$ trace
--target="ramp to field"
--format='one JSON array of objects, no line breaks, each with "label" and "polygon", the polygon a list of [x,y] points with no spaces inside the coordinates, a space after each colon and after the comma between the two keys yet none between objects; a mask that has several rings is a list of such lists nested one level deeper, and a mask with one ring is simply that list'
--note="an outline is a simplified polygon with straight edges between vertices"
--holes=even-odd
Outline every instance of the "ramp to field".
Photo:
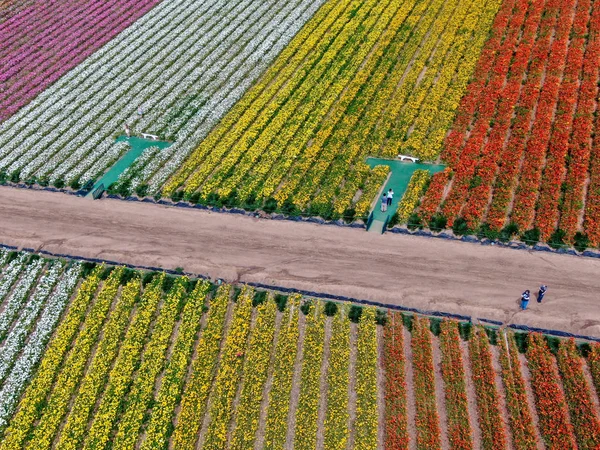
[{"label": "ramp to field", "polygon": [[[390,174],[383,188],[380,192],[372,212],[372,218],[369,222],[368,231],[378,232],[382,233],[389,220],[396,211],[399,203],[407,188],[410,180],[414,172],[419,169],[427,170],[432,174],[442,171],[445,167],[444,165],[425,164],[371,157],[366,160],[367,164],[372,168],[379,165],[387,165],[390,169]],[[386,212],[382,212],[380,207],[382,194],[389,191],[391,188],[394,193],[392,204],[388,207]]]},{"label": "ramp to field", "polygon": [[116,140],[116,142],[126,142],[130,145],[130,149],[95,183],[87,197],[92,197],[94,192],[95,192],[102,187],[106,189],[118,180],[120,175],[130,166],[134,163],[134,162],[147,148],[156,147],[163,149],[169,147],[172,143],[151,139],[146,139],[133,136],[128,138],[125,136],[119,136]]}]

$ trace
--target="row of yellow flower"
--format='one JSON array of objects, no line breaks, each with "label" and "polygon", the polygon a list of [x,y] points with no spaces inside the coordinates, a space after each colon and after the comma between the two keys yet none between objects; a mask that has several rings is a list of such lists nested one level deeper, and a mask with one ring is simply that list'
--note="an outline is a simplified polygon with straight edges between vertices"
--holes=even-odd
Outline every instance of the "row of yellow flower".
[{"label": "row of yellow flower", "polygon": [[93,359],[87,372],[82,380],[78,393],[72,406],[57,444],[57,448],[73,450],[80,448],[82,441],[87,430],[88,421],[99,396],[105,386],[107,376],[119,350],[123,335],[129,322],[129,318],[140,291],[140,279],[133,279],[123,288],[120,297],[103,330],[102,339],[98,345]]},{"label": "row of yellow flower", "polygon": [[325,330],[325,318],[322,302],[317,302],[312,305],[310,310],[306,316],[303,346],[300,392],[295,421],[294,449],[312,449],[316,448],[318,421],[318,413],[320,401],[320,382],[323,357]]},{"label": "row of yellow flower", "polygon": [[[55,381],[52,392],[46,402],[32,437],[29,441],[27,448],[37,449],[50,448],[63,418],[68,411],[70,399],[75,392],[86,367],[87,362],[115,298],[118,292],[122,269],[118,268],[112,272],[99,293],[93,306],[86,316],[86,320],[74,344],[63,363],[62,368]],[[115,315],[111,314],[110,322],[115,321]]]},{"label": "row of yellow flower", "polygon": [[377,448],[378,436],[378,390],[377,381],[378,359],[377,328],[375,320],[375,307],[365,307],[358,328],[358,333],[356,346],[357,350],[356,369],[356,418],[354,426],[355,432],[354,448],[358,450]]},{"label": "row of yellow flower", "polygon": [[428,182],[430,178],[429,171],[425,170],[416,170],[413,174],[409,182],[407,189],[398,205],[397,211],[399,223],[406,223],[409,217],[418,205]]},{"label": "row of yellow flower", "polygon": [[185,295],[185,278],[177,280],[164,302],[156,322],[150,339],[146,346],[143,356],[143,361],[132,384],[119,424],[117,431],[111,447],[116,450],[122,450],[134,448],[136,444],[145,414],[153,397],[155,381],[157,376],[163,369],[165,362],[165,355],[174,326],[179,308],[180,303]]},{"label": "row of yellow flower", "polygon": [[9,426],[4,433],[4,437],[0,444],[2,450],[21,448],[38,417],[39,408],[43,406],[47,396],[53,387],[53,383],[65,355],[85,316],[89,303],[92,299],[100,283],[100,274],[103,269],[99,267],[83,282],[65,317],[56,330],[55,336],[48,346],[37,372],[30,385],[24,393],[19,405],[19,409],[13,417]]},{"label": "row of yellow flower", "polygon": [[264,386],[267,380],[276,325],[275,321],[277,309],[274,301],[270,300],[257,307],[256,319],[251,336],[243,372],[243,384],[236,413],[235,425],[229,445],[229,449],[245,450],[253,447],[259,424],[259,418]]},{"label": "row of yellow flower", "polygon": [[162,297],[162,291],[161,286],[165,275],[158,277],[146,288],[139,304],[137,312],[128,329],[119,354],[109,377],[108,383],[83,446],[84,450],[101,449],[106,447],[120,407],[123,403],[123,398],[131,380],[134,370],[140,359],[144,343],[154,314]]},{"label": "row of yellow flower", "polygon": [[290,400],[294,371],[294,366],[297,354],[299,334],[298,324],[299,304],[300,296],[296,295],[291,297],[281,322],[277,343],[272,387],[269,394],[267,421],[263,448],[267,450],[278,450],[284,448],[286,443],[288,415],[290,411]]},{"label": "row of yellow flower", "polygon": [[[453,0],[446,2],[439,0],[434,0],[430,5],[421,22],[415,27],[413,36],[402,55],[407,68],[402,82],[392,95],[390,104],[380,123],[376,128],[373,138],[373,144],[383,147],[383,154],[398,153],[398,136],[406,132],[408,128],[407,124],[412,114],[418,114],[420,105],[414,97],[419,90],[420,82],[427,82],[427,73],[437,73],[438,67],[433,66],[434,61],[445,56],[445,52],[439,53],[436,48],[436,52],[432,57],[432,51],[438,44],[438,38],[442,37],[438,46],[443,47],[454,37],[455,28],[447,23],[452,17],[459,18],[460,13],[454,15],[457,1],[468,5],[471,0]],[[427,72],[423,71],[430,57],[432,65],[427,67]],[[412,64],[405,62],[410,56]],[[424,39],[429,33],[430,39]],[[449,38],[445,31],[449,31]]]},{"label": "row of yellow flower", "polygon": [[334,450],[346,450],[349,433],[348,423],[349,417],[348,409],[350,344],[350,323],[346,309],[342,308],[334,317],[332,321],[332,331],[329,345],[330,347],[327,377],[328,382],[327,395],[327,406],[325,424],[324,448]]},{"label": "row of yellow flower", "polygon": [[185,388],[182,398],[180,411],[172,440],[174,448],[194,448],[206,407],[207,399],[211,389],[214,372],[218,359],[220,347],[225,327],[225,321],[231,293],[231,287],[227,285],[222,285],[210,303],[209,315],[210,319],[206,328],[202,333],[202,337],[197,347],[197,356],[192,365],[192,375]]},{"label": "row of yellow flower", "polygon": [[346,5],[334,2],[326,2],[283,51],[273,64],[260,80],[230,111],[188,159],[177,173],[167,183],[162,190],[165,195],[170,195],[189,178],[186,188],[186,192],[193,192],[199,187],[205,175],[194,173],[201,165],[206,157],[222,139],[226,139],[230,145],[237,141],[245,131],[254,121],[265,105],[274,95],[278,93],[284,84],[295,71],[298,65],[310,55],[315,46],[320,45],[324,42],[321,38],[329,30],[336,32],[331,28],[340,12],[344,10]]},{"label": "row of yellow flower", "polygon": [[[344,139],[339,132],[339,123],[345,116],[348,108],[368,78],[376,62],[376,55],[369,55],[374,45],[386,46],[395,30],[388,26],[402,3],[383,1],[375,7],[367,2],[361,9],[362,14],[369,14],[361,24],[357,13],[355,27],[360,26],[361,34],[349,41],[355,48],[349,47],[352,57],[348,58],[346,48],[336,56],[336,62],[327,72],[328,77],[336,77],[329,88],[322,80],[314,79],[318,89],[314,95],[322,96],[316,108],[312,109],[299,137],[288,145],[281,159],[281,164],[274,167],[266,181],[262,196],[269,195],[291,168],[290,172],[275,196],[280,204],[293,194],[294,204],[303,209],[309,201],[312,188],[320,184],[315,172],[324,173],[331,160],[329,156],[323,156],[323,152],[335,146],[330,144],[341,143]],[[337,73],[339,67],[344,67],[340,77]],[[316,132],[316,138],[307,145]],[[306,184],[307,175],[312,182]],[[316,127],[322,122],[322,127]],[[327,120],[323,120],[327,114]]]},{"label": "row of yellow flower", "polygon": [[[194,290],[188,297],[181,315],[181,321],[173,350],[163,376],[160,387],[154,401],[151,416],[146,431],[144,440],[140,448],[143,450],[164,449],[169,439],[168,432],[172,423],[172,419],[176,404],[180,397],[187,370],[197,335],[207,294],[211,285],[207,282],[199,282]],[[211,315],[208,319],[207,328],[219,327],[221,318]],[[211,334],[208,338],[214,338]]]},{"label": "row of yellow flower", "polygon": [[490,0],[486,2],[473,2],[468,15],[463,19],[461,27],[456,35],[454,46],[443,63],[437,64],[441,69],[434,86],[427,91],[418,116],[412,121],[413,127],[412,132],[402,147],[421,158],[431,160],[436,159],[441,150],[443,139],[451,123],[475,66],[488,35],[491,24],[499,8],[500,0]]},{"label": "row of yellow flower", "polygon": [[236,395],[239,378],[244,359],[244,352],[247,346],[247,339],[249,334],[253,307],[252,303],[254,292],[252,288],[246,286],[242,290],[237,300],[231,327],[225,339],[225,345],[219,366],[219,370],[214,383],[214,389],[210,396],[209,419],[209,424],[203,448],[208,449],[222,449],[226,445],[233,401]]},{"label": "row of yellow flower", "polygon": [[[361,44],[362,39],[366,38],[387,3],[373,0],[354,0],[348,5],[356,12],[350,20],[344,15],[338,22],[348,22],[323,55],[306,76],[299,70],[293,79],[301,81],[297,88],[278,98],[280,104],[276,108],[276,113],[269,121],[256,140],[248,148],[236,146],[231,150],[213,177],[207,181],[203,189],[205,195],[220,187],[219,192],[223,195],[227,195],[232,187],[237,185],[259,158],[263,157],[268,162],[266,170],[257,169],[265,173],[270,172],[281,179],[288,170],[272,172],[271,165],[288,146],[292,140],[297,140],[297,148],[290,147],[296,153],[304,148],[314,132],[314,128],[322,119],[345,86],[349,77],[354,73],[364,58],[370,46]],[[295,165],[303,172],[311,165],[310,159],[305,156],[314,150],[312,146]],[[235,170],[221,188],[221,183],[235,164]],[[282,161],[294,162],[294,157],[286,153]],[[280,196],[287,191],[283,187],[276,197],[281,202]],[[236,162],[241,158],[241,163]]]}]

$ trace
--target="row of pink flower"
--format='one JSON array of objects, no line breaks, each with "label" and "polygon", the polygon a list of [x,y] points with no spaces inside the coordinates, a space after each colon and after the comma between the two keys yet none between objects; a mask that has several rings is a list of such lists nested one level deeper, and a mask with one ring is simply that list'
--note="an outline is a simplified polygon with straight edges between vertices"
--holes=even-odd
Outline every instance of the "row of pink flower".
[{"label": "row of pink flower", "polygon": [[[66,0],[58,0],[49,2],[37,1],[32,7],[24,9],[10,19],[0,25],[0,96],[0,121],[6,120],[64,74],[82,61],[155,6],[161,0],[88,0],[77,2]],[[7,43],[2,40],[2,36],[11,36]],[[35,24],[33,30],[30,24]]]}]

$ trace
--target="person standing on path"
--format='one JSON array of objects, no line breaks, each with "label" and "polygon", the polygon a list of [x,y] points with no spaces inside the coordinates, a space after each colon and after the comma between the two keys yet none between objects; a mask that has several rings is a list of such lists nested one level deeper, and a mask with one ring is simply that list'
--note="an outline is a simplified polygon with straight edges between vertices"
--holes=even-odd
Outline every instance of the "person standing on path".
[{"label": "person standing on path", "polygon": [[141,117],[139,118],[143,118],[143,110],[142,105],[139,105],[137,110],[138,114]]},{"label": "person standing on path", "polygon": [[522,294],[521,299],[521,308],[522,310],[526,310],[530,299],[530,290],[527,290]]},{"label": "person standing on path", "polygon": [[393,197],[394,193],[392,189],[390,188],[387,194],[387,205],[390,206],[392,205]]},{"label": "person standing on path", "polygon": [[127,137],[129,138],[131,134],[130,131],[129,125],[126,123],[124,126],[125,132]]},{"label": "person standing on path", "polygon": [[539,303],[541,303],[545,294],[547,290],[547,286],[545,285],[541,285],[538,292],[537,301]]},{"label": "person standing on path", "polygon": [[387,195],[384,191],[381,201],[381,212],[386,212],[387,210]]}]

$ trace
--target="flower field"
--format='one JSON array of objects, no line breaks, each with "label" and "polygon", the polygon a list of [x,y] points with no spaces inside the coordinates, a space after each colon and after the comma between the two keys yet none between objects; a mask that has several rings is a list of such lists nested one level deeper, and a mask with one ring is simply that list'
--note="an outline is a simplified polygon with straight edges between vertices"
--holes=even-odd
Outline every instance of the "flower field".
[{"label": "flower field", "polygon": [[[361,201],[355,194],[362,188],[367,199],[366,210],[379,188],[380,172],[369,170],[364,161],[367,155],[383,155],[392,157],[405,151],[426,159],[435,159],[441,150],[443,138],[475,64],[499,5],[499,1],[473,2],[466,0],[407,0],[399,2],[385,2],[344,0],[327,2],[281,54],[269,69],[190,156],[183,166],[165,185],[162,194],[171,196],[178,188],[186,198],[201,202],[214,201],[215,197],[242,205],[261,205],[266,199],[274,199],[279,204],[321,215],[338,215]],[[374,176],[379,182],[368,183]]]},{"label": "flower field", "polygon": [[[69,56],[69,46],[64,47],[66,55],[36,54],[21,64],[33,64],[42,71],[42,60],[47,60],[57,77],[56,81],[32,100],[18,93],[19,101],[7,100],[10,111],[22,104],[28,103],[0,124],[0,170],[11,179],[46,184],[77,186],[98,177],[122,155],[125,148],[114,141],[128,123],[134,134],[151,133],[175,142],[169,149],[154,155],[124,177],[131,189],[147,183],[155,191],[265,69],[320,6],[322,1],[234,1],[213,0],[207,2],[182,0],[173,2],[144,1],[133,4],[124,1],[88,2],[99,9],[97,15],[90,15],[90,6],[83,2],[53,2],[66,4],[67,9],[58,15],[47,3],[40,2],[40,39],[61,39],[76,46],[77,40],[64,32],[53,37],[57,27],[49,23],[47,33],[43,27],[45,14],[60,22],[61,17],[80,25],[64,26],[85,41],[87,47],[71,51],[81,56]],[[19,78],[0,92],[3,98],[22,85],[26,91],[35,80],[35,72]],[[101,7],[119,16],[123,32],[111,27],[110,34],[102,30],[102,21],[113,20],[103,16]],[[128,28],[123,11],[140,17]],[[0,40],[0,51],[11,52],[10,42]],[[17,39],[14,52],[27,52]],[[59,57],[68,58],[68,64],[61,64]],[[10,26],[8,21],[0,25],[0,29]],[[20,60],[8,55],[12,64]],[[3,65],[8,75],[12,67]],[[94,29],[93,19],[100,21]],[[24,29],[25,38],[32,33]],[[36,92],[43,86],[34,84]],[[84,13],[85,21],[76,15]],[[100,35],[95,41],[93,31]]]},{"label": "flower field", "polygon": [[502,4],[478,63],[475,77],[471,80],[444,145],[441,158],[451,169],[451,175],[442,173],[435,176],[421,206],[421,214],[426,221],[436,212],[445,216],[450,226],[459,218],[466,222],[466,227],[474,231],[483,223],[494,233],[511,223],[515,233],[538,229],[542,240],[551,242],[598,246],[600,242],[600,221],[598,189],[598,122],[596,116],[600,67],[600,7],[599,1],[507,0]]},{"label": "flower field", "polygon": [[164,274],[50,258],[0,249],[0,323],[7,323],[0,345],[0,448],[122,449],[139,448],[247,448],[399,449],[403,448],[498,449],[570,448],[595,449],[600,445],[600,403],[597,389],[600,372],[600,345],[485,328],[473,324],[404,314],[263,291]]}]

